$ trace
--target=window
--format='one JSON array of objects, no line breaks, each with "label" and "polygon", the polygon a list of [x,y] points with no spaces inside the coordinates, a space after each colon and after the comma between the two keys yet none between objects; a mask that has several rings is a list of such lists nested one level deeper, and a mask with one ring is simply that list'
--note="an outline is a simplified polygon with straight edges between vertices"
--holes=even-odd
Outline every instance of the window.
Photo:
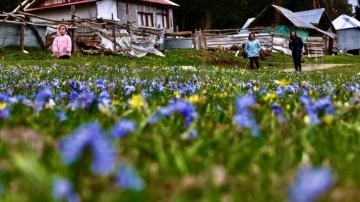
[{"label": "window", "polygon": [[157,9],[157,26],[161,28],[170,28],[169,25],[169,17],[168,10],[166,9]]},{"label": "window", "polygon": [[153,14],[152,13],[138,12],[138,20],[140,25],[143,26],[150,26],[150,27],[154,26],[153,18]]}]

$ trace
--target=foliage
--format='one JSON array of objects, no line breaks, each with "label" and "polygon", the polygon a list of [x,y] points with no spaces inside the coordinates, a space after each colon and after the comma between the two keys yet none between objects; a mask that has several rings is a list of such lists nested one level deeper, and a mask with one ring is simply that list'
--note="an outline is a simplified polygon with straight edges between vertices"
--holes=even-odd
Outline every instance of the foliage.
[{"label": "foliage", "polygon": [[[291,57],[274,53],[267,61],[276,64],[272,67],[251,72],[243,66],[214,66],[216,60],[235,59],[229,54],[199,51],[168,51],[165,58],[150,56],[129,59],[121,56],[76,56],[66,61],[53,59],[49,55],[32,50],[29,55],[21,55],[8,49],[1,51],[0,76],[0,201],[92,201],[302,201],[316,201],[319,197],[323,201],[358,201],[360,151],[359,130],[360,94],[359,75],[353,74],[360,71],[358,64],[338,72],[286,73],[281,71],[288,61],[291,65]],[[338,62],[354,63],[358,58],[341,55]],[[337,62],[337,57],[324,57],[323,62]]]}]

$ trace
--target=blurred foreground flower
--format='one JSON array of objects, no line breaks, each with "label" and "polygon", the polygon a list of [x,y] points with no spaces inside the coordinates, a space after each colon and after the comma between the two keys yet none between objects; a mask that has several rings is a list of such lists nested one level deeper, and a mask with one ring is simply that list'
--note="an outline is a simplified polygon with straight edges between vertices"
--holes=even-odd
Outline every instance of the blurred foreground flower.
[{"label": "blurred foreground flower", "polygon": [[144,181],[140,177],[135,169],[131,166],[127,164],[123,164],[123,163],[119,165],[119,170],[116,177],[116,183],[120,188],[134,190],[139,191],[143,190],[145,186]]},{"label": "blurred foreground flower", "polygon": [[10,113],[10,111],[8,105],[9,100],[8,96],[5,95],[0,93],[0,119],[5,119],[9,117]]},{"label": "blurred foreground flower", "polygon": [[88,147],[92,153],[93,157],[93,161],[91,167],[92,171],[97,174],[106,175],[110,174],[114,170],[116,163],[116,151],[110,140],[107,139],[103,133],[99,124],[97,123],[91,123],[82,126],[76,130],[73,134],[63,139],[60,143],[60,148],[62,156],[62,159],[65,164],[71,164],[78,160],[81,156],[86,147]]},{"label": "blurred foreground flower", "polygon": [[138,95],[132,95],[131,99],[129,100],[129,104],[130,104],[132,108],[139,108],[144,106],[145,104],[145,100],[142,96],[141,94],[136,94]]},{"label": "blurred foreground flower", "polygon": [[255,98],[250,94],[246,94],[246,95],[241,96],[236,99],[236,106],[237,112],[234,117],[234,120],[237,125],[241,128],[247,128],[251,130],[253,136],[259,136],[260,134],[259,125],[257,124],[253,114],[250,110],[249,108],[255,104],[256,102]]},{"label": "blurred foreground flower", "polygon": [[125,119],[123,120],[119,120],[121,121],[117,122],[115,126],[110,130],[110,134],[114,137],[118,138],[122,138],[126,136],[127,134],[136,130],[136,125],[133,121]]},{"label": "blurred foreground flower", "polygon": [[60,178],[57,178],[53,180],[53,186],[52,195],[55,200],[64,200],[68,202],[80,202],[80,198],[79,197],[75,192],[72,184],[68,180]]},{"label": "blurred foreground flower", "polygon": [[328,191],[332,187],[334,183],[333,174],[329,168],[323,168],[321,167],[317,168],[303,167],[298,170],[296,175],[294,183],[291,185],[290,189],[289,202],[314,202],[322,195]]}]

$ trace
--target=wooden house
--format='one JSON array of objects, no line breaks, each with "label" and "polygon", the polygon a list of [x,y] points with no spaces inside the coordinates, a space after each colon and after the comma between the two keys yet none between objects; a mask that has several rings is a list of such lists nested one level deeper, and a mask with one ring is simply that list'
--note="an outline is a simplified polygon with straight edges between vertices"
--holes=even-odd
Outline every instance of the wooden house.
[{"label": "wooden house", "polygon": [[[65,20],[71,20],[72,16],[71,13],[75,13],[77,18],[92,20],[113,20],[118,22],[118,24],[124,24],[128,22],[132,22],[139,26],[144,26],[160,28],[164,28],[168,32],[172,32],[174,28],[173,23],[173,7],[178,5],[168,0],[108,0],[104,1],[100,0],[33,0],[24,6],[24,11],[46,19],[50,19],[58,21]],[[32,17],[32,21],[44,21],[44,19]]]}]

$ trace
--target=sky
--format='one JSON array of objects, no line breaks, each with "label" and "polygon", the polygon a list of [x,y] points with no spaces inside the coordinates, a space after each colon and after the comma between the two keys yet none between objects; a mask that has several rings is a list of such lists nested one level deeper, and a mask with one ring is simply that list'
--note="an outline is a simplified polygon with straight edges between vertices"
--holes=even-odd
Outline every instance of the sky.
[{"label": "sky", "polygon": [[353,5],[357,5],[357,0],[348,0],[349,3]]}]

